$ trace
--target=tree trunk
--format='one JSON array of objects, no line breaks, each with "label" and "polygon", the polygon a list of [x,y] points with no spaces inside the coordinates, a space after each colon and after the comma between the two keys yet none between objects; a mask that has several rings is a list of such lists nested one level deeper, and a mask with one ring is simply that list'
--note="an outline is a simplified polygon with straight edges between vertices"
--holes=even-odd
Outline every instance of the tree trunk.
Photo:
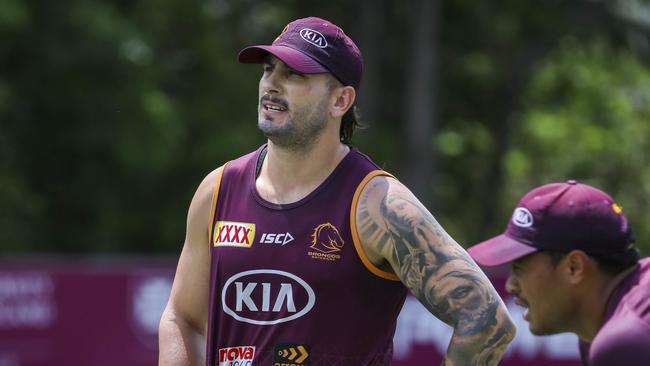
[{"label": "tree trunk", "polygon": [[438,42],[437,38],[438,0],[418,0],[413,2],[410,36],[405,41],[410,43],[408,52],[404,62],[406,72],[405,109],[403,115],[407,118],[404,122],[405,144],[403,160],[403,180],[422,202],[430,208],[433,204],[433,187],[435,168],[432,139],[437,120],[437,56]]},{"label": "tree trunk", "polygon": [[382,53],[386,51],[382,47],[382,39],[384,22],[385,6],[385,0],[363,0],[359,2],[361,18],[359,24],[361,28],[359,34],[361,35],[359,45],[362,51],[364,61],[364,69],[362,86],[360,90],[359,103],[361,117],[361,121],[371,127],[367,132],[370,135],[376,134],[380,129],[381,117],[381,104],[377,102],[380,100],[381,80],[381,67]]}]

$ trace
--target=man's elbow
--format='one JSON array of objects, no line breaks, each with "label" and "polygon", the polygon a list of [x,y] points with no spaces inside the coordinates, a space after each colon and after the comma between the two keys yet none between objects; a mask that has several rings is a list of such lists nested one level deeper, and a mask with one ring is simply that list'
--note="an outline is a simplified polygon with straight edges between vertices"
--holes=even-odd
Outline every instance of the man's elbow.
[{"label": "man's elbow", "polygon": [[169,307],[166,307],[163,312],[160,319],[158,327],[158,335],[159,345],[162,349],[170,343],[174,341],[181,330],[175,320],[175,316]]}]

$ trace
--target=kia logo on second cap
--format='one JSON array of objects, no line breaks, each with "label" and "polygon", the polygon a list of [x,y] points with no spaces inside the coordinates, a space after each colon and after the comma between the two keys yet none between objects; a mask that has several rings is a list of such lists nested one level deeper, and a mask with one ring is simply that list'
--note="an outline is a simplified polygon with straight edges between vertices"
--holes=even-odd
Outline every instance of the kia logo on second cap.
[{"label": "kia logo on second cap", "polygon": [[528,209],[521,207],[515,208],[512,218],[512,222],[517,226],[524,228],[532,226],[533,222],[533,217]]},{"label": "kia logo on second cap", "polygon": [[320,32],[307,28],[305,28],[300,30],[300,36],[306,41],[320,48],[325,48],[328,44],[324,36]]}]

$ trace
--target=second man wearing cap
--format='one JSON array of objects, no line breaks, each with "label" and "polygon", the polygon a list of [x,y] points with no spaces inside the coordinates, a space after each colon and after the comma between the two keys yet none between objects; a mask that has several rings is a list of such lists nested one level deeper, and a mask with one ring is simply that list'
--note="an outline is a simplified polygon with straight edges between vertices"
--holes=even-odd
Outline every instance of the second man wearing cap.
[{"label": "second man wearing cap", "polygon": [[650,364],[650,258],[640,259],[627,219],[621,208],[608,194],[594,187],[571,180],[565,183],[552,183],[533,189],[522,198],[513,213],[505,233],[471,247],[468,251],[480,265],[491,266],[511,263],[512,269],[506,284],[506,290],[513,295],[517,304],[525,308],[524,317],[533,333],[541,336],[571,331],[579,336],[581,357],[585,366],[644,366]]}]

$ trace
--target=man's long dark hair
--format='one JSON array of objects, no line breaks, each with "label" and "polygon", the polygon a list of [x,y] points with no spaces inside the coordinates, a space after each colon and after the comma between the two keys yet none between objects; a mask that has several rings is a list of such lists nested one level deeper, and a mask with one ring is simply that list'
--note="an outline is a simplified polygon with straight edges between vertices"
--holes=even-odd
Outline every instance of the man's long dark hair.
[{"label": "man's long dark hair", "polygon": [[349,145],[351,143],[351,139],[355,129],[365,127],[359,122],[360,118],[357,106],[354,105],[344,114],[341,121],[340,132],[340,141],[345,144]]},{"label": "man's long dark hair", "polygon": [[[360,122],[360,117],[358,107],[354,104],[343,116],[341,121],[340,132],[340,141],[346,145],[350,145],[353,134],[356,129],[362,128],[366,127]],[[334,75],[330,75],[329,82],[329,86],[330,90],[343,85]]]}]

